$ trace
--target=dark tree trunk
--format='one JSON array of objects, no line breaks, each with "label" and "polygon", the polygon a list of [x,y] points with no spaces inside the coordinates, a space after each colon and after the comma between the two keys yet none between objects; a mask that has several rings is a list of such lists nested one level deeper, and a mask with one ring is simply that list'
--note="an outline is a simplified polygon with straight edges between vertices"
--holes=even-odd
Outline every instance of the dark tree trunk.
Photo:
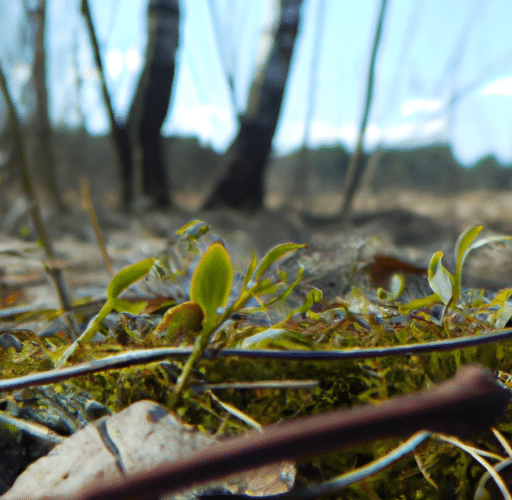
[{"label": "dark tree trunk", "polygon": [[140,163],[142,171],[142,191],[153,199],[154,203],[159,206],[170,206],[170,190],[162,148],[160,130],[167,114],[171,99],[175,65],[175,56],[179,41],[179,9],[178,0],[151,0],[148,7],[148,43],[146,53],[146,63],[127,119],[125,124],[120,123],[115,117],[106,85],[99,47],[92,20],[88,0],[82,0],[82,12],[86,18],[97,65],[101,77],[102,89],[110,120],[112,138],[117,150],[120,167],[120,175],[122,183],[122,205],[127,210],[132,204],[135,197],[135,165]]},{"label": "dark tree trunk", "polygon": [[223,158],[225,174],[206,203],[204,208],[209,209],[228,207],[253,211],[261,208],[263,203],[265,167],[271,152],[273,137],[277,126],[294,46],[298,30],[302,0],[281,0],[280,18],[272,49],[266,65],[256,77],[251,89],[247,111],[240,119],[240,127],[237,136]]},{"label": "dark tree trunk", "polygon": [[161,129],[167,114],[171,101],[175,67],[175,58],[179,43],[179,22],[180,16],[178,0],[151,0],[148,9],[148,43],[146,52],[145,65],[129,115],[128,123],[136,149],[140,147],[139,154],[142,171],[142,189],[144,194],[148,195],[157,206],[170,206],[170,184],[168,179],[166,163],[162,146]]}]

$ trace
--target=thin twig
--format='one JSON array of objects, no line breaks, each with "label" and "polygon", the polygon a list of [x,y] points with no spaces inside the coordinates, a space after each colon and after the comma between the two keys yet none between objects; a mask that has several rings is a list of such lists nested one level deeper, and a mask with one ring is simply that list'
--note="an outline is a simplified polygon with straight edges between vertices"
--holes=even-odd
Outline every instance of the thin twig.
[{"label": "thin twig", "polygon": [[241,390],[264,389],[313,389],[319,386],[319,380],[260,380],[262,381],[240,382],[232,382],[212,384],[201,384],[190,386],[190,389],[197,393],[202,393],[208,390]]},{"label": "thin twig", "polygon": [[[483,332],[477,335],[418,344],[409,344],[397,346],[378,348],[319,351],[295,350],[280,350],[222,349],[218,351],[206,350],[201,354],[204,359],[213,359],[217,357],[235,357],[257,359],[268,359],[314,361],[335,361],[376,358],[389,356],[423,354],[472,347],[505,340],[512,337],[512,327],[496,332]],[[56,383],[78,376],[103,371],[159,361],[168,358],[178,358],[189,357],[193,351],[193,347],[177,348],[169,347],[131,351],[121,354],[65,368],[57,369],[39,373],[34,373],[20,377],[0,380],[0,391],[12,390],[30,386]]]},{"label": "thin twig", "polygon": [[248,415],[232,405],[223,401],[216,396],[212,391],[208,391],[209,396],[223,409],[228,413],[233,416],[240,420],[250,427],[254,428],[260,432],[263,432],[263,428],[261,424]]},{"label": "thin twig", "polygon": [[[15,148],[17,152],[21,178],[22,187],[28,202],[31,219],[38,237],[41,242],[48,263],[44,265],[47,272],[56,289],[61,309],[66,313],[71,307],[71,302],[65,286],[62,269],[55,264],[55,253],[50,239],[47,234],[42,218],[39,204],[26,158],[24,142],[18,117],[13,101],[9,92],[3,71],[0,65],[0,87],[6,101],[13,130],[15,144]],[[72,337],[75,333],[72,322],[66,317]]]},{"label": "thin twig", "polygon": [[510,457],[512,457],[512,448],[510,444],[506,439],[499,431],[499,430],[493,427],[491,430],[498,441],[509,456]]},{"label": "thin twig", "polygon": [[493,479],[500,490],[505,500],[512,500],[512,497],[502,478],[489,462],[483,458],[481,451],[471,446],[469,446],[457,439],[451,436],[447,436],[442,434],[437,434],[437,438],[459,448],[467,453],[475,460],[481,464],[485,468],[487,472]]},{"label": "thin twig", "polygon": [[50,240],[47,235],[42,219],[39,205],[26,158],[24,141],[22,135],[19,119],[12,99],[8,89],[4,73],[0,66],[0,87],[6,101],[9,112],[9,116],[12,126],[16,152],[17,152],[22,187],[26,196],[30,214],[35,229],[43,247],[46,257],[51,261],[54,257],[54,251]]},{"label": "thin twig", "polygon": [[346,176],[343,197],[343,204],[341,210],[341,216],[342,220],[346,221],[350,213],[353,198],[356,191],[364,169],[363,160],[363,143],[366,130],[372,102],[375,74],[375,67],[377,55],[380,44],[382,31],[387,3],[387,0],[381,0],[381,5],[374,40],[372,54],[369,67],[367,84],[365,105],[359,129],[357,144],[354,152],[351,158]]},{"label": "thin twig", "polygon": [[390,452],[362,467],[353,470],[323,483],[299,490],[292,490],[289,492],[271,497],[276,500],[312,500],[334,494],[350,485],[365,479],[383,470],[413,451],[430,437],[430,433],[426,431],[422,431],[413,435],[413,436]]},{"label": "thin twig", "polygon": [[106,247],[102,233],[95,211],[91,196],[89,181],[83,176],[80,183],[80,190],[83,203],[87,211],[95,236],[106,266],[112,278],[114,275],[114,270],[109,256]]}]

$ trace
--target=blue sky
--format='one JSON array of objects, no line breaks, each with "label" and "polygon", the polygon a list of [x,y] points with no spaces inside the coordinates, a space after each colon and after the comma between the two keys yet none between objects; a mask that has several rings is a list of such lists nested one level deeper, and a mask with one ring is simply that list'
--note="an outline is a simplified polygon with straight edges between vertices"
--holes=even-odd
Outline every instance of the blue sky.
[{"label": "blue sky", "polygon": [[[512,3],[508,0],[389,0],[376,74],[375,97],[365,144],[370,149],[379,145],[405,147],[434,142],[449,142],[459,160],[470,165],[486,154],[495,154],[503,163],[512,163],[512,38],[510,31]],[[304,0],[303,16],[274,147],[278,154],[290,152],[306,143],[311,146],[340,144],[353,148],[363,105],[369,56],[380,0]],[[174,106],[164,126],[164,133],[197,136],[203,144],[223,152],[236,134],[236,113],[243,112],[256,61],[261,51],[261,37],[271,21],[273,0],[182,0],[182,38],[175,84]],[[49,13],[48,40],[50,49],[48,59],[52,119],[56,123],[75,126],[83,120],[91,133],[106,133],[108,123],[83,21],[79,15],[80,0],[48,0]],[[108,84],[119,117],[125,116],[139,74],[146,39],[145,22],[147,0],[90,0],[105,62],[109,69]],[[22,88],[31,57],[17,52],[16,37],[3,37],[0,57],[21,108],[29,104]],[[21,9],[21,2],[0,2],[0,27],[6,34]],[[225,72],[231,73],[235,82],[235,102],[231,99]],[[319,31],[316,70],[312,75],[314,39]],[[312,114],[311,127],[307,130],[306,117],[310,109]],[[316,91],[311,96],[309,90],[312,84]]]}]

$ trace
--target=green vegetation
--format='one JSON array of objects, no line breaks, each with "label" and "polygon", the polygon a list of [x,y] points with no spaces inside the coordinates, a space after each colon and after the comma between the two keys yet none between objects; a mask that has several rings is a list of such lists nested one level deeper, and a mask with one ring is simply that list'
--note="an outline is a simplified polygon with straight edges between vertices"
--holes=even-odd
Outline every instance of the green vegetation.
[{"label": "green vegetation", "polygon": [[[206,224],[195,220],[179,231],[174,259],[147,259],[123,269],[112,280],[107,291],[107,300],[76,342],[58,338],[39,339],[24,333],[22,351],[8,348],[1,353],[4,378],[49,371],[50,363],[61,367],[99,359],[107,363],[110,356],[168,348],[189,348],[191,353],[183,363],[177,358],[150,363],[103,370],[85,377],[74,377],[70,382],[115,412],[145,397],[153,399],[171,408],[188,421],[209,432],[227,436],[238,434],[249,428],[365,403],[377,404],[392,397],[415,392],[451,377],[459,366],[476,361],[498,372],[502,381],[511,387],[512,343],[508,340],[446,351],[365,357],[365,350],[479,336],[504,327],[512,316],[512,307],[508,302],[512,288],[491,295],[484,290],[462,290],[460,281],[467,254],[485,245],[507,241],[510,237],[477,238],[482,228],[478,225],[461,235],[455,249],[455,271],[451,274],[443,265],[441,252],[434,253],[427,272],[432,295],[402,303],[401,295],[408,289],[403,277],[393,278],[390,291],[353,288],[348,295],[327,302],[320,291],[305,283],[301,267],[291,281],[279,265],[281,259],[305,246],[287,242],[272,249],[259,261],[254,253],[244,269],[238,269],[224,244],[210,238]],[[494,465],[506,460],[512,432],[512,421],[508,415],[495,428],[463,443],[448,436],[420,434],[400,446],[400,440],[380,441],[314,459],[299,465],[299,481],[303,484],[317,484],[347,472],[338,483],[344,499],[431,498],[453,499],[474,498],[488,462]],[[145,276],[182,291],[185,300],[165,296],[159,307],[144,301],[130,302],[121,297],[125,289]],[[252,349],[298,350],[305,355],[289,361],[251,357]],[[306,355],[321,351],[343,352],[357,349],[361,352],[360,358],[312,361]],[[129,312],[144,323],[135,326],[121,318],[116,328],[106,328],[103,321],[110,311]],[[237,348],[248,352],[244,357],[215,356],[216,352]],[[102,341],[90,342],[97,332],[102,332]],[[237,388],[240,382],[251,382],[251,387]],[[309,386],[300,386],[303,381],[315,381]]]},{"label": "green vegetation", "polygon": [[[452,275],[443,265],[442,262],[443,252],[439,251],[435,253],[431,259],[428,270],[428,279],[430,286],[434,293],[426,297],[410,301],[408,304],[400,307],[401,312],[406,313],[439,303],[443,303],[443,315],[446,308],[455,308],[460,307],[462,268],[469,253],[473,250],[492,243],[501,243],[512,239],[512,237],[504,236],[483,238],[475,241],[475,239],[482,230],[482,226],[475,226],[464,232],[459,238],[456,244],[455,251],[456,270]],[[505,302],[511,294],[504,290],[492,303],[490,307],[498,305],[502,308],[499,316],[503,317]],[[488,305],[482,309],[489,309]],[[394,297],[393,291],[390,296]]]},{"label": "green vegetation", "polygon": [[124,311],[128,311],[134,313],[140,313],[144,308],[146,304],[142,302],[134,304],[119,298],[119,294],[131,285],[142,278],[147,275],[154,263],[156,259],[150,258],[131,265],[122,270],[113,277],[107,289],[107,300],[95,318],[90,322],[88,327],[80,336],[64,353],[57,361],[54,365],[58,368],[62,367],[78,346],[89,342],[92,338],[100,329],[105,318],[111,311],[115,310],[119,312]]},{"label": "green vegetation", "polygon": [[[262,279],[269,267],[285,254],[292,251],[305,246],[289,243],[280,245],[270,250],[258,265],[256,255],[254,254],[244,278],[242,286],[238,296],[231,306],[226,307],[231,293],[234,272],[229,254],[221,242],[215,242],[206,251],[197,265],[191,280],[190,287],[191,308],[193,304],[197,304],[201,307],[202,329],[196,341],[194,350],[187,362],[178,380],[174,393],[175,402],[182,393],[190,373],[200,359],[216,329],[224,323],[233,313],[242,309],[250,299],[263,295],[273,295],[272,300],[262,303],[261,307],[264,308],[277,300],[283,300],[295,285],[296,281],[282,293],[278,294],[282,285],[286,280],[286,275],[281,275],[282,283],[276,283],[268,278]],[[250,284],[253,273],[255,282]],[[171,308],[170,314],[174,313]]]}]

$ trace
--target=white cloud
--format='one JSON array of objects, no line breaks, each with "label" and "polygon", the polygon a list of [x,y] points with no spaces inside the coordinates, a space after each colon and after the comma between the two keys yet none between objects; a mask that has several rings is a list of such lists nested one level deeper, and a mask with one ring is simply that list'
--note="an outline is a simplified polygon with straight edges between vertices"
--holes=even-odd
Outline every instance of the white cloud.
[{"label": "white cloud", "polygon": [[432,113],[440,110],[442,106],[441,100],[437,99],[417,99],[413,100],[407,101],[402,105],[401,110],[403,116],[409,116],[415,113],[420,112]]},{"label": "white cloud", "polygon": [[411,122],[409,122],[404,124],[388,128],[384,130],[383,134],[383,138],[386,143],[395,144],[409,140],[414,130],[414,124]]},{"label": "white cloud", "polygon": [[340,139],[352,142],[355,138],[355,127],[352,125],[342,125],[341,127],[337,127],[330,123],[321,120],[315,119],[312,124],[312,130],[311,137],[313,145],[321,143],[324,144],[340,141]]},{"label": "white cloud", "polygon": [[197,136],[201,144],[210,144],[216,150],[224,150],[229,144],[236,130],[236,121],[232,113],[228,108],[213,104],[209,105],[203,105],[187,106],[179,105],[173,108],[171,119],[164,127],[163,134],[176,134],[184,136]]},{"label": "white cloud", "polygon": [[443,117],[438,119],[423,123],[421,125],[417,132],[418,137],[425,140],[430,139],[435,139],[439,137],[444,137],[446,134],[448,123],[448,117]]},{"label": "white cloud", "polygon": [[124,62],[127,69],[131,72],[135,72],[139,70],[142,64],[142,59],[139,51],[135,47],[131,47],[126,50],[124,57]]},{"label": "white cloud", "polygon": [[508,97],[512,97],[512,77],[505,77],[497,80],[487,85],[480,90],[480,94],[484,96],[499,95]]},{"label": "white cloud", "polygon": [[[447,122],[446,116],[438,119],[426,121],[411,121],[403,124],[383,128],[375,124],[369,124],[366,131],[364,144],[364,148],[372,148],[383,142],[389,146],[399,146],[410,142],[423,143],[446,136]],[[331,144],[344,144],[351,148],[355,147],[359,128],[354,124],[345,124],[338,127],[321,120],[314,120],[312,124],[312,131],[309,146],[314,147]],[[298,120],[280,134],[274,143],[280,155],[294,150],[302,145],[304,124]]]},{"label": "white cloud", "polygon": [[113,49],[107,52],[106,61],[107,70],[110,76],[114,79],[118,77],[121,73],[123,69],[123,55],[120,49]]},{"label": "white cloud", "polygon": [[[423,141],[428,139],[437,138],[445,129],[447,120],[443,119],[424,122],[408,122],[404,124],[384,128],[375,124],[369,124],[366,130],[364,144],[364,148],[372,148],[383,141],[386,145],[397,146],[412,141]],[[330,123],[321,120],[315,119],[312,124],[309,147],[317,147],[328,145],[343,144],[351,148],[355,147],[359,130],[355,124],[344,124],[337,127]],[[279,154],[286,154],[300,147],[303,143],[304,123],[299,120],[279,130],[274,144]]]}]

